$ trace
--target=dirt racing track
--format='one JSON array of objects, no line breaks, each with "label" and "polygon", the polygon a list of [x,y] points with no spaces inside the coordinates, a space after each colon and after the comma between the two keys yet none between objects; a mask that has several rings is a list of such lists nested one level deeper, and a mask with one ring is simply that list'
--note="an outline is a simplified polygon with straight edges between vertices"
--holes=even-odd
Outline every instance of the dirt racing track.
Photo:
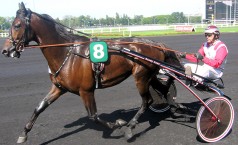
[{"label": "dirt racing track", "polygon": [[[198,139],[196,128],[195,119],[189,120],[185,118],[180,118],[174,119],[168,113],[156,114],[149,110],[139,119],[138,126],[133,130],[134,136],[130,141],[126,140],[123,135],[125,127],[112,131],[89,120],[84,106],[80,97],[69,93],[64,95],[55,102],[40,115],[33,128],[28,135],[28,141],[23,145],[105,145],[122,145],[126,144],[131,145],[195,145],[206,144]],[[0,145],[14,145],[28,120],[29,120],[35,108],[48,92],[51,84],[49,79],[47,63],[39,49],[32,49],[23,51],[20,59],[7,58],[0,54]],[[141,99],[135,86],[133,78],[130,78],[115,87],[102,90],[96,90],[96,98],[98,113],[104,120],[114,121],[119,118],[129,121],[136,112],[141,103]],[[208,144],[225,145],[235,145],[238,141],[237,135],[238,131],[237,115],[238,109],[238,93],[237,89],[238,83],[238,33],[221,34],[221,39],[228,45],[229,52],[228,60],[223,78],[226,88],[222,90],[225,94],[232,98],[232,102],[235,112],[235,119],[231,133],[227,137],[217,142]],[[196,52],[205,39],[202,35],[187,35],[185,36],[178,36],[148,37],[150,39],[165,43],[170,47],[178,51],[191,52]],[[178,93],[177,101],[198,111],[199,101],[180,85],[176,83]],[[204,100],[214,96],[214,94],[196,91],[200,97]],[[191,118],[196,118],[195,114],[186,114]],[[2,46],[4,39],[0,39],[0,46]]]}]

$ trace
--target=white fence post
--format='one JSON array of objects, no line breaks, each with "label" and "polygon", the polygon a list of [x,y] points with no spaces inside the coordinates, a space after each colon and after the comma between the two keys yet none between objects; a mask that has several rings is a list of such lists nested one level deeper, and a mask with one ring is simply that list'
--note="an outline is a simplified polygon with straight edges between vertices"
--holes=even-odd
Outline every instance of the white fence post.
[{"label": "white fence post", "polygon": [[5,38],[9,36],[9,33],[0,33],[0,37],[3,38]]}]

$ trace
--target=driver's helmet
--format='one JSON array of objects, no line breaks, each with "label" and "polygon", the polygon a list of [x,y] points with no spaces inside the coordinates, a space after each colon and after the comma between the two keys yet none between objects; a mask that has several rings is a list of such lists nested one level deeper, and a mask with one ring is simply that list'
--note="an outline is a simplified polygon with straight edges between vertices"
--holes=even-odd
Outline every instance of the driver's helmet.
[{"label": "driver's helmet", "polygon": [[220,32],[218,28],[214,25],[211,25],[206,28],[204,33],[212,33],[219,36],[220,34]]}]

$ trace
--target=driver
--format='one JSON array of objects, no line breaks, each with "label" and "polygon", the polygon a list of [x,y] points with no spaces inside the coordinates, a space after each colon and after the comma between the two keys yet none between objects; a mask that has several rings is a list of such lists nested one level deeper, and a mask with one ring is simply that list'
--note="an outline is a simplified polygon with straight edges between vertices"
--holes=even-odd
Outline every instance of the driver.
[{"label": "driver", "polygon": [[[184,58],[194,63],[187,63],[184,65],[186,74],[190,74],[194,73],[200,76],[213,80],[222,77],[224,69],[224,65],[225,65],[228,53],[228,51],[227,47],[224,42],[223,42],[219,39],[220,35],[220,31],[219,30],[216,26],[212,25],[209,25],[205,30],[205,37],[207,41],[203,43],[198,52],[192,55],[185,52],[179,54],[181,58]],[[200,64],[196,64],[199,60],[203,62],[200,66]],[[197,78],[201,81],[203,80],[199,78]]]}]

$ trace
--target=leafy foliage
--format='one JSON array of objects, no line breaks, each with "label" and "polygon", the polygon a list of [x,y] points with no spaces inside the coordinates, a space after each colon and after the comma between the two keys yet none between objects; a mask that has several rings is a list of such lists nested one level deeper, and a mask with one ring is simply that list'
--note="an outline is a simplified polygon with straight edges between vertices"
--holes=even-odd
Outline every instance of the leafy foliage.
[{"label": "leafy foliage", "polygon": [[[189,19],[184,15],[183,12],[175,12],[170,15],[158,15],[149,17],[145,17],[142,15],[136,15],[132,18],[131,19],[128,15],[124,14],[121,16],[117,13],[116,12],[115,17],[110,17],[107,15],[103,18],[96,19],[88,15],[86,16],[82,15],[77,17],[67,15],[61,20],[58,18],[55,19],[56,21],[61,23],[72,28],[93,27],[97,27],[104,26],[102,27],[117,26],[134,25],[155,24],[161,24],[188,23],[188,19],[190,23],[200,23],[201,21],[201,16],[190,16]],[[12,21],[15,17],[9,17],[3,18],[5,17],[0,17],[0,30],[7,30],[10,28]]]}]

